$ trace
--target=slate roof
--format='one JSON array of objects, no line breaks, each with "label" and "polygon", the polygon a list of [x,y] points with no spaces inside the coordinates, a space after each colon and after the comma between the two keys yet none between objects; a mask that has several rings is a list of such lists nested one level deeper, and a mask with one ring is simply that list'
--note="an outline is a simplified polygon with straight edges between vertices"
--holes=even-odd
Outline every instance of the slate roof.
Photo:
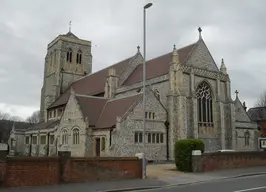
[{"label": "slate roof", "polygon": [[17,130],[24,130],[31,126],[32,125],[34,124],[24,122],[20,122],[7,120],[0,120],[0,130],[3,129],[9,129],[11,130],[13,126],[14,125],[15,125],[14,129]]},{"label": "slate roof", "polygon": [[250,108],[247,113],[248,113],[248,114],[252,121],[266,120],[266,107],[258,107],[254,108]]},{"label": "slate roof", "polygon": [[76,95],[76,98],[80,107],[84,117],[87,117],[89,120],[89,125],[94,126],[95,126],[100,115],[105,105],[108,100],[107,98],[98,97],[86,96],[81,96]]},{"label": "slate roof", "polygon": [[46,122],[44,122],[44,121],[34,125],[30,127],[28,127],[27,131],[33,131],[31,130],[35,131],[44,129],[50,129],[54,128],[57,123],[59,123],[59,120],[50,120]]},{"label": "slate roof", "polygon": [[131,106],[135,103],[142,97],[142,93],[140,93],[135,95],[117,99],[115,99],[108,101],[104,107],[102,112],[100,115],[96,125],[96,128],[109,128],[116,124],[117,117],[121,117],[122,116],[129,110]]},{"label": "slate roof", "polygon": [[[150,79],[164,75],[168,73],[169,71],[170,66],[169,64],[172,60],[172,50],[171,52],[156,58],[150,60],[146,62],[146,79]],[[137,67],[131,74],[123,84],[124,85],[131,85],[142,81],[142,77],[143,65],[141,64],[137,66]],[[196,43],[189,45],[178,50],[177,51],[179,55],[180,64],[181,63],[185,62],[185,61],[191,52],[194,47],[197,43]]]},{"label": "slate roof", "polygon": [[15,123],[15,130],[25,130],[33,124],[22,122],[16,122],[8,120],[0,120],[0,140],[4,140],[4,142],[7,142],[8,139],[14,123]]}]

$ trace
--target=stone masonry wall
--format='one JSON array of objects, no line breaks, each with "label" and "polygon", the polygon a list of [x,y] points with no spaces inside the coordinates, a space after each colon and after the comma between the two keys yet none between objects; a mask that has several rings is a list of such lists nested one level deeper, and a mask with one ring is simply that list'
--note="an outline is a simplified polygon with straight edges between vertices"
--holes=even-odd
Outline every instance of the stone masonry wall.
[{"label": "stone masonry wall", "polygon": [[[236,140],[235,138],[236,146],[236,150],[243,151],[253,151],[258,149],[258,141],[256,139],[255,134],[255,130],[250,129],[246,129],[242,127],[237,127],[236,130]],[[250,135],[249,139],[249,143],[245,143],[245,135],[246,131],[248,131]]]},{"label": "stone masonry wall", "polygon": [[[195,92],[196,90],[198,85],[203,81],[207,81],[209,84],[213,94],[213,101],[214,99],[213,106],[213,112],[214,126],[210,132],[203,133],[200,129],[199,132],[199,138],[200,138],[204,141],[205,145],[205,151],[215,151],[219,149],[220,149],[219,135],[218,135],[220,130],[220,126],[218,125],[218,121],[217,121],[220,115],[219,111],[217,111],[217,107],[218,103],[216,102],[215,102],[217,98],[217,92],[216,81],[212,79],[202,78],[204,77],[195,76]],[[222,117],[224,117],[223,114],[222,112]]]},{"label": "stone masonry wall", "polygon": [[187,65],[192,66],[199,68],[205,69],[211,71],[219,71],[219,70],[205,44],[203,40],[199,40],[198,44],[191,54],[186,62]]},{"label": "stone masonry wall", "polygon": [[[134,136],[135,132],[143,132],[143,119],[142,121],[143,114],[142,105],[142,101],[136,105],[136,107],[128,114],[127,118],[117,125],[116,129],[112,132],[113,138],[112,137],[113,143],[110,148],[110,152],[115,156],[133,156],[137,153],[141,153],[143,149],[143,142],[135,143]],[[147,107],[146,105],[147,112],[155,112],[155,119],[146,119],[146,151],[148,160],[166,160],[166,128],[164,122],[167,120],[166,111],[163,107],[151,92],[148,92],[147,95]],[[148,133],[163,133],[163,143],[148,143]]]},{"label": "stone masonry wall", "polygon": [[[167,107],[167,96],[169,89],[168,75],[164,75],[159,77],[147,80],[147,84],[148,86],[149,84],[152,89],[153,90],[157,89],[159,91],[160,95],[160,100],[165,107]],[[127,96],[136,94],[139,88],[141,93],[143,86],[142,82],[140,82],[133,85],[119,88],[117,91],[116,99],[117,98],[119,98]]]},{"label": "stone masonry wall", "polygon": [[[68,134],[68,140],[67,144],[71,149],[71,155],[80,157],[85,156],[87,131],[86,126],[87,126],[84,120],[83,115],[78,104],[76,99],[75,98],[75,94],[72,94],[69,99],[64,112],[61,119],[60,124],[57,130],[55,138],[58,138],[57,146],[58,150],[62,145],[62,136],[63,130],[67,130]],[[73,129],[76,128],[79,130],[79,144],[73,144]]]}]

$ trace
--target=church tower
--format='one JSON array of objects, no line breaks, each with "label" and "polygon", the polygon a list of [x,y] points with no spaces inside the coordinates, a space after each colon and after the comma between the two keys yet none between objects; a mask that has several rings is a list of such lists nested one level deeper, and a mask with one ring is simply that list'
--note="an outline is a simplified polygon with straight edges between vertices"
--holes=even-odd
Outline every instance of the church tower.
[{"label": "church tower", "polygon": [[92,65],[91,42],[86,40],[80,39],[76,36],[70,31],[64,35],[60,35],[48,44],[46,57],[45,58],[44,75],[43,82],[43,86],[41,90],[40,115],[41,116],[40,120],[42,121],[46,119],[46,108],[59,97],[72,82],[86,75],[91,73]]}]

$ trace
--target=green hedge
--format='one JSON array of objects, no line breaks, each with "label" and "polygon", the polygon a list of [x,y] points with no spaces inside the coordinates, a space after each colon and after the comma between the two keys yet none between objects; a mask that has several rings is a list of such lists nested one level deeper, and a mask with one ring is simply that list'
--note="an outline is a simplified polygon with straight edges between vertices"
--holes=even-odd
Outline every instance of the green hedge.
[{"label": "green hedge", "polygon": [[201,150],[202,154],[204,151],[204,144],[202,140],[198,139],[184,139],[176,141],[175,146],[175,163],[178,170],[186,172],[191,172],[192,170],[192,151],[195,150]]}]

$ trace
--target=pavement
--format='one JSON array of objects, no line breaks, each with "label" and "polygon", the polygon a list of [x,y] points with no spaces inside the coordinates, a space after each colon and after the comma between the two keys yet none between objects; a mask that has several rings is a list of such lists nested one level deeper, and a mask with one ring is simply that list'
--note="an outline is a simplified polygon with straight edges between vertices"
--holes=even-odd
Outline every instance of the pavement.
[{"label": "pavement", "polygon": [[[1,192],[47,192],[45,191],[54,192],[68,192],[72,191],[89,192],[107,192],[130,191],[153,190],[162,191],[168,190],[170,191],[176,187],[189,187],[193,187],[192,184],[194,185],[198,184],[198,185],[215,182],[222,183],[229,179],[238,179],[247,177],[266,176],[266,166],[258,167],[235,169],[231,169],[225,170],[206,173],[184,173],[176,171],[173,164],[152,164],[147,167],[147,173],[148,177],[144,180],[140,179],[120,180],[106,181],[99,181],[83,183],[68,184],[51,186],[26,187],[16,188],[5,188],[1,189]],[[266,186],[265,177],[264,179],[264,183]],[[211,185],[206,187],[212,187]],[[219,192],[216,189],[215,192]],[[258,187],[260,185],[257,183]],[[266,191],[266,188],[263,190]]]},{"label": "pavement", "polygon": [[256,176],[249,176],[230,179],[219,180],[202,183],[198,183],[187,185],[175,186],[161,187],[163,188],[144,190],[137,190],[139,191],[134,190],[131,192],[177,192],[175,191],[182,192],[193,192],[197,191],[202,192],[210,192],[214,191],[217,192],[265,192],[266,190],[266,175],[258,175]]}]

